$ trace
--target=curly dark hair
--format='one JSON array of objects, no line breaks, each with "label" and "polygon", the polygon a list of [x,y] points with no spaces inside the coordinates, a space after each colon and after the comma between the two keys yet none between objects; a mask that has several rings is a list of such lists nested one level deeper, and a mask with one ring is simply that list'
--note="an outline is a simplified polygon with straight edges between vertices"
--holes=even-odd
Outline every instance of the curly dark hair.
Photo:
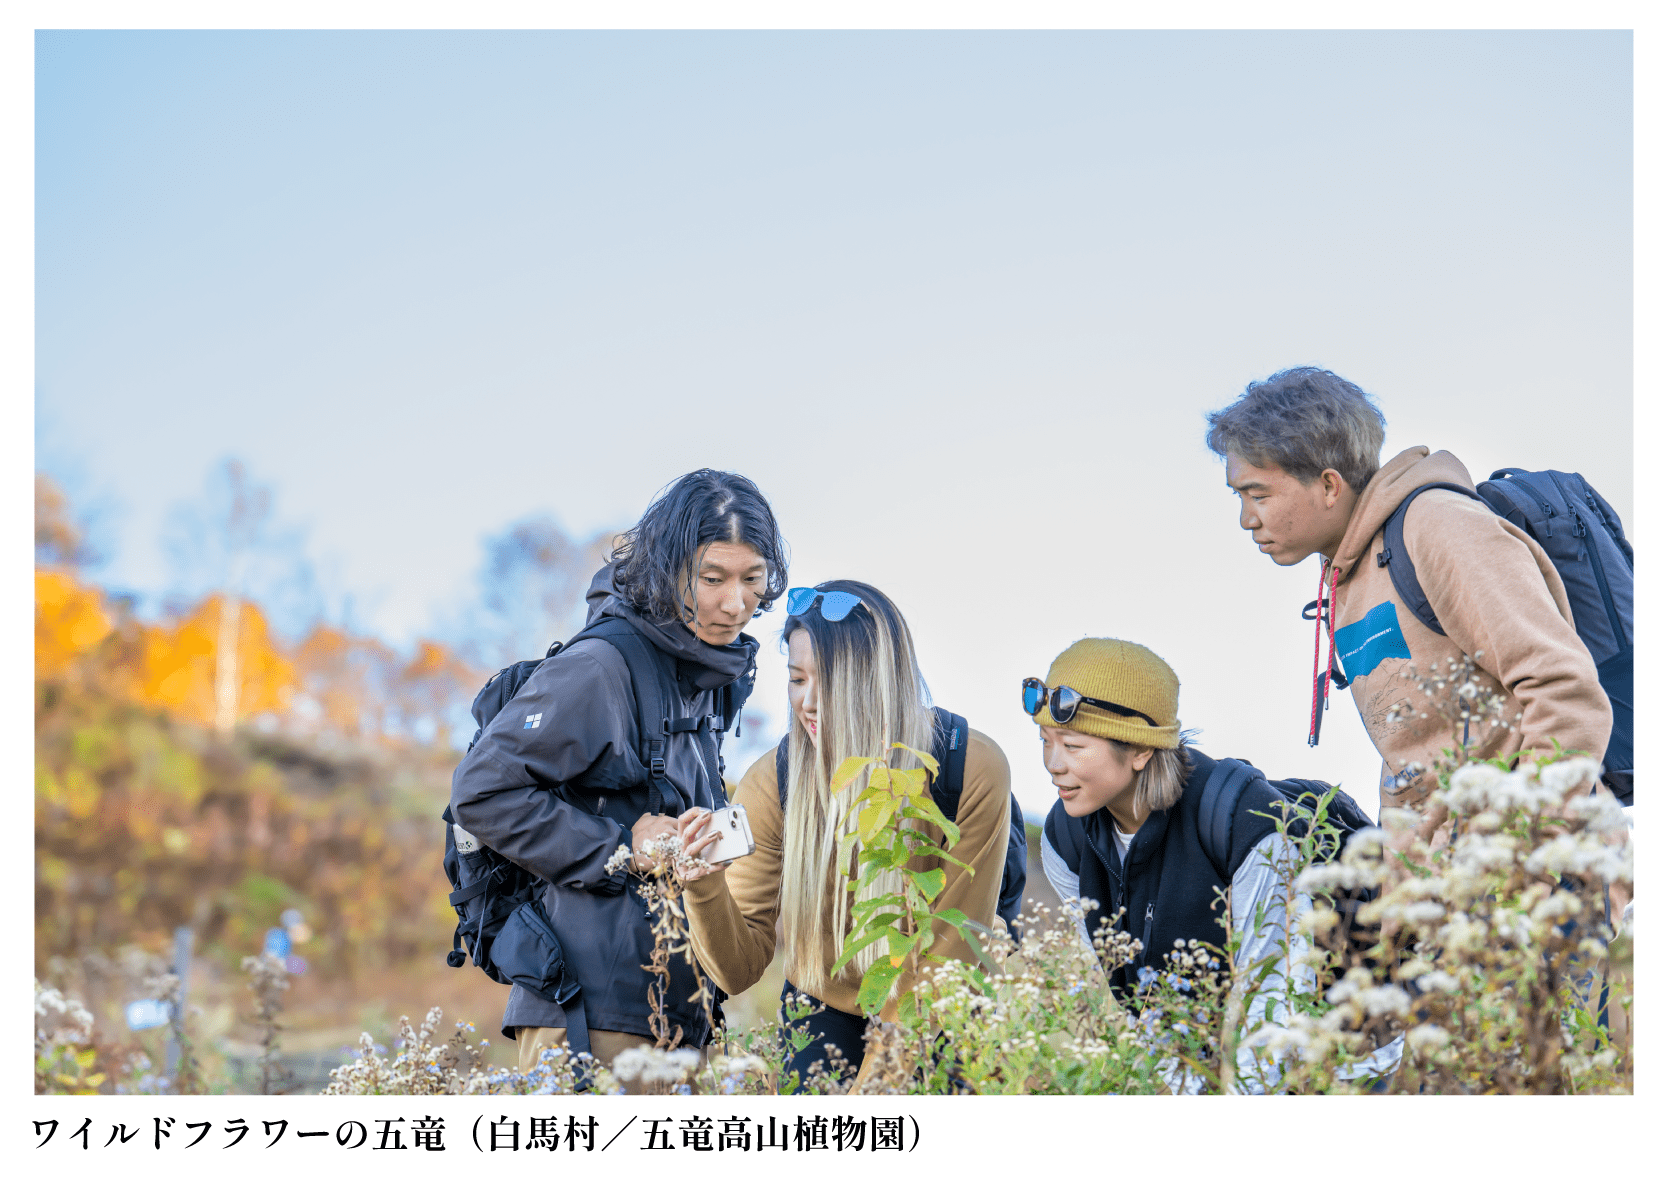
[{"label": "curly dark hair", "polygon": [[703,547],[715,542],[741,543],[754,549],[767,563],[767,583],[754,616],[764,613],[787,588],[787,548],[768,502],[754,483],[741,475],[704,468],[683,476],[660,492],[637,523],[619,539],[611,557],[619,563],[614,579],[616,589],[632,608],[653,622],[686,621],[692,616],[688,601],[693,600],[696,558]]}]

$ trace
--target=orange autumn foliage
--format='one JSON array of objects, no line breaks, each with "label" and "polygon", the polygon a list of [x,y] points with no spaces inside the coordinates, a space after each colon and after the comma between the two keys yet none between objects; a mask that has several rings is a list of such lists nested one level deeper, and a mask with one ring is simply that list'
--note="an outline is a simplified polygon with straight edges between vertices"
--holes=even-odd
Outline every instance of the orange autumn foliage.
[{"label": "orange autumn foliage", "polygon": [[[374,637],[355,635],[321,623],[297,646],[279,642],[259,606],[244,600],[237,606],[236,641],[236,722],[274,715],[291,736],[331,734],[354,743],[449,746],[452,721],[462,714],[484,675],[443,644],[421,639],[410,661]],[[36,569],[36,680],[43,688],[84,690],[158,711],[191,724],[212,728],[216,720],[217,649],[223,632],[222,595],[210,595],[197,603],[189,615],[172,624],[146,624],[67,568],[46,566]]]},{"label": "orange autumn foliage", "polygon": [[482,672],[465,662],[444,645],[428,640],[420,640],[416,654],[400,673],[399,696],[403,706],[411,716],[427,716],[435,722],[434,742],[443,747],[450,741],[450,726],[446,723],[452,700],[470,700],[482,680]]},{"label": "orange autumn foliage", "polygon": [[[135,687],[136,703],[159,707],[183,719],[210,726],[214,722],[217,643],[221,626],[222,595],[210,595],[172,629],[152,625],[144,628],[140,668]],[[287,709],[296,681],[295,666],[274,647],[264,615],[253,603],[240,602],[237,630],[237,714],[241,718]]]},{"label": "orange autumn foliage", "polygon": [[112,631],[114,624],[104,609],[103,596],[97,589],[82,584],[68,572],[49,569],[37,569],[35,577],[36,605],[36,632],[35,654],[36,676],[40,681],[61,676],[79,656],[100,644]]},{"label": "orange autumn foliage", "polygon": [[393,651],[375,638],[352,635],[322,623],[313,629],[294,652],[300,687],[317,720],[324,727],[351,737],[374,737],[384,730],[386,685],[399,661]]}]

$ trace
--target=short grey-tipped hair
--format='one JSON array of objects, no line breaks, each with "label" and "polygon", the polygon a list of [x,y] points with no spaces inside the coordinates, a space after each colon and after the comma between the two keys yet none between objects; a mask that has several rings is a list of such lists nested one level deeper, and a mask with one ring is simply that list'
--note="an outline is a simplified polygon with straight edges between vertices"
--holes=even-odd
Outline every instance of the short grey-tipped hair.
[{"label": "short grey-tipped hair", "polygon": [[1259,467],[1277,466],[1308,485],[1329,468],[1338,471],[1355,492],[1361,492],[1378,469],[1385,428],[1385,418],[1360,387],[1327,370],[1309,366],[1290,368],[1249,384],[1243,396],[1225,408],[1208,415],[1207,445],[1225,459],[1231,451]]}]

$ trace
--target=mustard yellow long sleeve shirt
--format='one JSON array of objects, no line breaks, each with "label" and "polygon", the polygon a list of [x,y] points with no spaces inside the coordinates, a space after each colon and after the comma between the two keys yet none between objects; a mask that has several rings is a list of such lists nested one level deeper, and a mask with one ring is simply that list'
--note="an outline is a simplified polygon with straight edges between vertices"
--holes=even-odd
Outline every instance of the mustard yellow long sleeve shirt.
[{"label": "mustard yellow long sleeve shirt", "polygon": [[[726,870],[689,883],[685,892],[685,911],[700,964],[726,992],[737,994],[756,984],[774,957],[781,897],[784,815],[778,796],[774,750],[757,760],[743,776],[734,801],[745,808],[755,840],[755,852],[732,863]],[[920,856],[909,861],[910,870],[946,867],[946,886],[934,903],[935,910],[956,909],[988,927],[994,918],[1008,840],[1010,783],[1009,766],[1001,749],[985,734],[971,730],[956,820],[962,837],[951,853],[972,867],[972,872]],[[793,985],[832,1008],[856,1015],[859,975],[849,966],[838,979],[788,976]],[[947,959],[975,960],[971,949],[955,928],[936,922],[939,931],[928,953]],[[831,928],[824,950],[828,962],[839,956],[838,938]],[[908,969],[899,981],[898,996],[915,986],[915,977]],[[838,887],[831,865],[828,895],[831,912]],[[888,1004],[881,1017],[891,1016],[895,1004]]]}]

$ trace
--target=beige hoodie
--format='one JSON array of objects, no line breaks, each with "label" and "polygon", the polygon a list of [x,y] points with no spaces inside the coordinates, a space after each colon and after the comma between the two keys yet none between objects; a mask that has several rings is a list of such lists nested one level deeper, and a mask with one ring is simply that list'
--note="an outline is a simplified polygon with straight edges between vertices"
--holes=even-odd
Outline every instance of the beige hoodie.
[{"label": "beige hoodie", "polygon": [[1459,734],[1415,685],[1412,675],[1446,674],[1452,661],[1470,653],[1478,662],[1484,691],[1505,695],[1507,719],[1523,714],[1515,729],[1474,725],[1469,735],[1474,757],[1510,757],[1521,751],[1551,753],[1555,739],[1563,749],[1603,756],[1610,735],[1611,711],[1588,651],[1576,633],[1563,583],[1539,543],[1484,505],[1455,492],[1434,489],[1417,496],[1405,516],[1404,543],[1444,634],[1427,629],[1401,600],[1378,556],[1383,548],[1383,525],[1408,493],[1422,484],[1441,481],[1473,486],[1473,480],[1456,456],[1416,446],[1394,457],[1376,473],[1358,500],[1334,562],[1338,575],[1335,633],[1339,657],[1366,729],[1382,757],[1380,805],[1414,807],[1425,813],[1420,835],[1429,838],[1443,816],[1424,804],[1438,785],[1431,769],[1443,750],[1456,747]]}]

